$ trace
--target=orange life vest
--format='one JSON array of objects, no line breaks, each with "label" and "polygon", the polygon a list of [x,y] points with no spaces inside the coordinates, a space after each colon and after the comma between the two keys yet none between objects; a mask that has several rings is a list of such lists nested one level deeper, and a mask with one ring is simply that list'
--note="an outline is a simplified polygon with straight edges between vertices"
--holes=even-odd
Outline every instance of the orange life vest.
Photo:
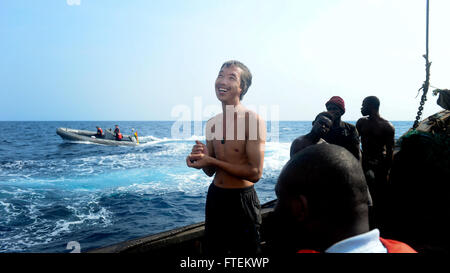
[{"label": "orange life vest", "polygon": [[[382,244],[386,247],[388,253],[418,253],[415,250],[405,243],[403,243],[399,241],[387,239],[384,239],[380,237],[380,240]],[[296,252],[299,253],[321,253],[317,251],[309,249],[303,249]]]},{"label": "orange life vest", "polygon": [[418,253],[415,250],[405,243],[404,243],[397,241],[388,239],[384,239],[380,237],[380,239],[381,243],[385,246],[389,254],[390,253]]},{"label": "orange life vest", "polygon": [[121,140],[123,137],[121,133],[120,134],[120,130],[121,129],[117,128],[113,131],[116,133],[116,138],[117,140]]}]

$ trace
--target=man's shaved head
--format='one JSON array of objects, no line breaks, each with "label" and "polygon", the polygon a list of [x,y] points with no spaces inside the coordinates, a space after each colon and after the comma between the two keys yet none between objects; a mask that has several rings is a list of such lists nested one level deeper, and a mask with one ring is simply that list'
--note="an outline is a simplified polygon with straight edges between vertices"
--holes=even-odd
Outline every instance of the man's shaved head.
[{"label": "man's shaved head", "polygon": [[284,167],[279,177],[276,187],[276,192],[280,202],[284,200],[294,199],[301,195],[305,197],[308,201],[309,212],[311,216],[322,221],[335,223],[339,225],[350,225],[362,217],[367,217],[368,190],[363,171],[359,163],[353,155],[344,148],[331,144],[309,146],[292,157]]}]

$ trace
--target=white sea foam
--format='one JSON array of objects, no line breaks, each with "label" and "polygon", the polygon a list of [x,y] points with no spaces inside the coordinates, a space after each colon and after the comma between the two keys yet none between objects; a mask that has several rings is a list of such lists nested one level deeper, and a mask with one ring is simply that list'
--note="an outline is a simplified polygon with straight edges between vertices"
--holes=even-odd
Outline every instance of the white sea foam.
[{"label": "white sea foam", "polygon": [[16,211],[16,209],[13,204],[5,202],[4,202],[0,200],[0,205],[2,205],[4,210],[6,214],[5,220],[7,224],[8,223],[10,222],[12,218],[16,217],[16,216],[20,213]]},{"label": "white sea foam", "polygon": [[197,140],[201,141],[205,141],[205,136],[201,136],[193,135],[192,136],[185,138],[166,138],[168,137],[160,138],[152,136],[147,136],[139,137],[140,143],[143,142],[144,145],[148,145],[161,143],[166,142],[174,142],[189,141],[193,141]]},{"label": "white sea foam", "polygon": [[93,142],[87,141],[83,141],[67,140],[63,140],[68,143],[79,144],[97,145],[104,146],[108,146],[108,145],[100,143]]},{"label": "white sea foam", "polygon": [[118,187],[115,191],[116,192],[132,192],[136,194],[163,194],[169,192],[170,192],[170,187],[169,187],[163,183],[159,182],[146,182],[142,183],[135,183],[131,184],[131,185]]},{"label": "white sea foam", "polygon": [[164,181],[160,180],[137,183],[129,184],[131,185],[117,187],[114,191],[117,192],[131,192],[134,194],[153,194],[157,195],[164,194],[171,192],[182,192],[189,195],[200,195],[204,194],[208,186],[212,179],[203,174],[201,171],[197,171],[197,172],[193,170],[192,173],[180,174],[169,174],[171,173],[164,174]]},{"label": "white sea foam", "polygon": [[172,156],[187,155],[191,152],[192,146],[195,144],[191,143],[179,143],[173,144],[166,144],[163,150],[156,152],[151,155],[156,156]]},{"label": "white sea foam", "polygon": [[[104,207],[100,205],[99,199],[101,195],[92,194],[77,195],[61,199],[72,203],[63,207],[71,212],[70,217],[65,216],[61,216],[61,219],[48,219],[42,216],[44,211],[56,205],[53,203],[49,203],[48,200],[39,200],[44,198],[43,193],[38,192],[34,192],[33,203],[16,206],[7,201],[0,200],[0,210],[4,207],[7,217],[0,220],[3,225],[11,223],[12,220],[19,224],[22,218],[29,219],[26,225],[20,226],[11,226],[12,230],[7,237],[0,237],[0,252],[16,252],[26,250],[38,246],[47,244],[60,238],[64,235],[70,234],[87,226],[106,227],[112,225],[112,213]],[[17,190],[22,194],[21,200],[29,200],[31,195],[23,195],[24,191]],[[19,199],[18,194],[14,191],[14,199]]]},{"label": "white sea foam", "polygon": [[212,177],[207,176],[200,170],[196,172],[188,174],[171,174],[168,176],[172,177],[173,181],[177,183],[176,185],[176,189],[189,195],[202,195],[206,192],[209,185],[212,181]]},{"label": "white sea foam", "polygon": [[282,168],[290,158],[289,151],[290,147],[290,143],[273,142],[270,142],[266,143],[266,153],[264,163],[264,168],[266,171],[271,170],[281,170]]}]

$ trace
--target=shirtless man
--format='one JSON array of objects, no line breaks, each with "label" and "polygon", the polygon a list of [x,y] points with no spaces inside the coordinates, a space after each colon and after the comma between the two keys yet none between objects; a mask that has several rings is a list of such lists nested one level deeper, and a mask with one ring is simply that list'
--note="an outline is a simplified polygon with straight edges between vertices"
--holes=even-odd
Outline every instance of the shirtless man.
[{"label": "shirtless man", "polygon": [[357,129],[361,136],[362,148],[362,165],[373,199],[375,211],[374,221],[377,222],[377,211],[383,208],[384,193],[386,195],[387,178],[392,162],[393,154],[395,129],[391,123],[380,116],[379,111],[380,100],[374,96],[369,96],[364,99],[362,105],[361,112],[364,117],[360,118],[356,124]]},{"label": "shirtless man", "polygon": [[260,204],[253,185],[262,177],[266,133],[265,122],[255,113],[247,109],[240,103],[251,84],[251,73],[245,65],[237,61],[228,61],[222,65],[215,83],[215,92],[218,99],[222,104],[222,112],[208,121],[206,125],[206,145],[198,141],[194,145],[191,153],[186,159],[187,166],[203,170],[209,176],[215,176],[208,190],[205,212],[205,251],[209,254],[256,254],[259,250],[259,228],[261,223]]},{"label": "shirtless man", "polygon": [[318,114],[312,124],[313,126],[311,130],[308,134],[299,137],[294,140],[291,145],[290,152],[290,157],[292,158],[294,154],[295,154],[308,146],[316,144],[327,143],[323,138],[330,130],[333,122],[333,117],[330,113],[326,112],[321,112],[323,113]]},{"label": "shirtless man", "polygon": [[361,136],[362,148],[363,152],[362,156],[363,162],[363,167],[366,172],[370,169],[379,169],[379,170],[383,169],[383,173],[376,173],[375,176],[380,175],[383,180],[385,180],[392,162],[394,143],[395,128],[390,122],[382,118],[379,113],[379,108],[380,102],[378,98],[374,96],[369,96],[364,99],[362,105],[361,112],[364,117],[360,118],[357,122],[356,127]]}]

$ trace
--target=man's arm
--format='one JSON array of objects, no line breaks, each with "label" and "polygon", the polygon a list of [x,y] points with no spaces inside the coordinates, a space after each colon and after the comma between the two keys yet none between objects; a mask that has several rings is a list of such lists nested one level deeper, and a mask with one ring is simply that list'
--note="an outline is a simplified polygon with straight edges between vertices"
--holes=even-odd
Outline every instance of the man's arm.
[{"label": "man's arm", "polygon": [[292,158],[292,156],[300,149],[296,146],[298,146],[298,140],[299,142],[298,138],[294,140],[291,145],[290,150],[290,158]]},{"label": "man's arm", "polygon": [[213,158],[215,157],[214,150],[214,146],[213,148],[212,142],[207,140],[207,145],[204,144],[199,141],[196,141],[196,144],[193,146],[191,154],[186,158],[186,162],[189,168],[190,167],[191,167],[199,169],[201,168],[204,172],[206,174],[211,177],[216,172],[216,168],[213,166],[206,166],[200,165],[195,163],[196,158],[200,158],[200,155],[205,156],[207,156]]},{"label": "man's arm", "polygon": [[356,124],[356,128],[358,132],[359,136],[360,136],[361,131],[363,122],[364,122],[364,118],[360,118],[357,122]]},{"label": "man's arm", "polygon": [[[246,153],[248,160],[247,165],[235,165],[234,171],[232,166],[223,166],[227,169],[223,169],[231,174],[242,178],[254,183],[258,182],[262,175],[263,169],[265,147],[266,135],[267,134],[266,125],[265,121],[259,117],[256,113],[252,112],[247,112],[245,117],[246,119],[246,137],[248,139],[246,145]],[[257,130],[256,140],[251,140],[251,134],[250,130],[255,129]],[[256,121],[256,128],[250,128],[250,120]]]},{"label": "man's arm", "polygon": [[[205,130],[206,142],[206,153],[204,150],[203,154],[204,153],[211,157],[215,158],[215,152],[213,142],[214,137],[213,136],[213,129],[215,133],[216,127],[215,129],[216,125],[215,120],[216,120],[218,116],[208,119]],[[214,175],[216,172],[216,167],[212,166],[204,166],[206,167],[202,168],[203,172],[210,177]]]},{"label": "man's arm", "polygon": [[234,176],[247,180],[254,183],[258,182],[262,175],[264,159],[265,142],[257,140],[247,141],[246,151],[248,158],[248,162],[246,165],[236,164],[218,160],[214,158],[210,163],[215,166]]},{"label": "man's arm", "polygon": [[190,158],[195,162],[187,162],[189,167],[200,168],[211,166],[219,168],[232,175],[249,181],[255,183],[261,178],[263,169],[266,132],[265,122],[261,120],[259,123],[261,127],[258,133],[258,140],[248,140],[246,146],[246,154],[248,159],[248,163],[243,165],[241,164],[235,164],[217,159],[213,157],[203,154],[191,154]]},{"label": "man's arm", "polygon": [[[260,179],[262,175],[264,156],[264,147],[265,143],[261,141],[255,140],[253,141],[248,141],[246,151],[248,158],[248,163],[244,165],[240,164],[235,164],[220,160],[202,153],[192,154],[188,157],[187,164],[189,167],[200,168],[209,170],[211,168],[219,168],[232,175],[249,181],[255,183]],[[193,162],[189,161],[192,160]]]},{"label": "man's arm", "polygon": [[[212,141],[207,140],[206,143],[206,145],[208,156],[215,158],[214,148],[213,145]],[[203,168],[202,167],[203,172],[210,177],[214,175],[216,171],[216,168],[213,166],[207,166]]]},{"label": "man's arm", "polygon": [[359,160],[361,160],[361,155],[362,157],[360,146],[360,142],[358,130],[357,131],[356,127],[353,127],[353,129],[351,133],[352,137],[352,146],[351,144],[349,148],[351,149],[350,152]]},{"label": "man's arm", "polygon": [[390,168],[393,160],[393,152],[395,144],[395,129],[394,127],[390,122],[389,125],[387,125],[388,132],[386,138],[387,136],[386,143],[386,162],[387,168]]},{"label": "man's arm", "polygon": [[294,140],[291,145],[290,150],[290,158],[292,158],[296,153],[300,151],[312,143],[308,143],[307,139],[303,136],[304,137],[299,137]]}]

